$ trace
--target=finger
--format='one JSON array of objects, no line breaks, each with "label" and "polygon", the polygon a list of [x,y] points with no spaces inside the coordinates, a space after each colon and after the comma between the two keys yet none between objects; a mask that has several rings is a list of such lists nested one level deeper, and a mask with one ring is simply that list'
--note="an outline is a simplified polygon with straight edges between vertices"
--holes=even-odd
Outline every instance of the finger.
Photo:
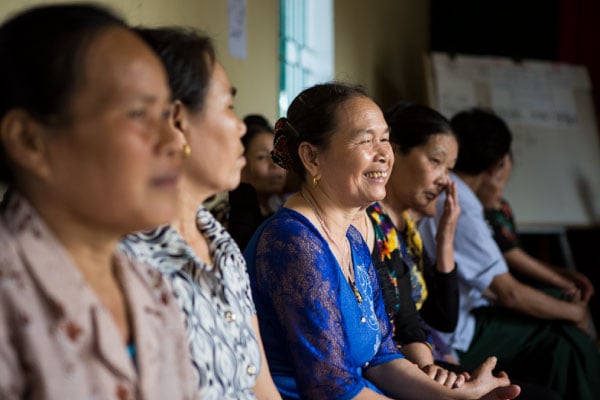
[{"label": "finger", "polygon": [[496,375],[496,379],[498,380],[500,386],[505,386],[510,384],[510,380],[506,372],[505,371],[501,371]]},{"label": "finger", "polygon": [[455,203],[459,202],[458,201],[458,195],[456,183],[457,182],[451,181],[449,185],[450,189],[449,193]]},{"label": "finger", "polygon": [[428,375],[432,380],[436,380],[437,374],[437,370],[431,370],[427,373]]},{"label": "finger", "polygon": [[487,358],[482,364],[473,371],[472,375],[472,379],[475,381],[492,375],[492,371],[495,366],[497,361],[496,357],[492,356]]},{"label": "finger", "polygon": [[438,369],[435,379],[435,381],[443,385],[444,385],[445,382],[448,376],[448,372],[444,369],[440,368],[441,369]]},{"label": "finger", "polygon": [[446,213],[450,213],[452,210],[454,206],[454,204],[452,196],[448,195],[447,194],[444,203],[444,210]]},{"label": "finger", "polygon": [[438,367],[435,365],[428,365],[422,368],[422,370],[433,380],[435,380],[437,373]]},{"label": "finger", "polygon": [[508,379],[508,376],[506,372],[504,371],[500,371],[496,376],[501,379]]},{"label": "finger", "polygon": [[467,379],[466,378],[464,374],[459,374],[456,379],[452,387],[453,388],[459,388],[463,386]]},{"label": "finger", "polygon": [[566,293],[569,298],[572,302],[582,302],[583,300],[581,291],[579,289],[575,288],[576,289],[570,290],[567,292]]},{"label": "finger", "polygon": [[488,371],[486,370],[489,370],[490,371],[494,369],[497,363],[497,357],[493,356],[489,357],[481,364],[480,369]]},{"label": "finger", "polygon": [[587,277],[583,276],[576,282],[581,290],[582,292],[582,300],[586,302],[587,303],[595,291],[592,283],[587,278]]},{"label": "finger", "polygon": [[454,372],[448,371],[447,378],[445,379],[444,386],[449,387],[447,388],[452,388],[457,380],[458,377]]},{"label": "finger", "polygon": [[453,182],[451,182],[447,185],[446,190],[446,197],[448,204],[452,205],[456,204],[456,195],[455,186]]}]

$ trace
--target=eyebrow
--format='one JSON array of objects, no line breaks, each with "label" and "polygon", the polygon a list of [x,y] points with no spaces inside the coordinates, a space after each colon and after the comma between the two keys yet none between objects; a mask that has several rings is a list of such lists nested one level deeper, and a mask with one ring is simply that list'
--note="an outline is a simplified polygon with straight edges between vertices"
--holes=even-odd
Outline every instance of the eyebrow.
[{"label": "eyebrow", "polygon": [[[154,95],[140,94],[142,95],[135,96],[135,99],[142,102],[147,104],[156,103],[159,101],[158,97]],[[172,102],[169,98],[167,98],[164,103],[169,105],[173,103]]]},{"label": "eyebrow", "polygon": [[439,154],[447,155],[448,152],[442,147],[440,147],[436,146],[435,148],[431,150],[432,153]]},{"label": "eyebrow", "polygon": [[[367,128],[365,129],[360,129],[354,132],[358,135],[363,134],[370,134],[372,135],[376,133],[376,130],[371,128]],[[389,133],[390,131],[390,129],[388,125],[384,131],[384,133]]]}]

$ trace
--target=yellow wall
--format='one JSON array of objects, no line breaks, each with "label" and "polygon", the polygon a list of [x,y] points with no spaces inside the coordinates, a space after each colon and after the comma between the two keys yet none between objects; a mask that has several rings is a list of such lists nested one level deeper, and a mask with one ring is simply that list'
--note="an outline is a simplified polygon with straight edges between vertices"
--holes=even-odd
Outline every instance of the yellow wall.
[{"label": "yellow wall", "polygon": [[362,84],[382,107],[388,107],[391,103],[400,99],[422,102],[426,101],[423,68],[423,55],[429,49],[429,20],[430,0],[336,0],[335,5],[335,63],[336,79]]},{"label": "yellow wall", "polygon": [[[429,0],[335,0],[335,79],[363,84],[383,107],[400,98],[425,101],[424,93],[421,55],[428,47]],[[276,119],[279,75],[278,45],[279,15],[278,0],[247,0],[247,23],[248,57],[244,60],[235,59],[229,56],[227,38],[227,0],[100,0],[99,3],[108,5],[122,15],[132,24],[142,24],[150,26],[176,24],[201,28],[214,38],[219,59],[229,73],[231,81],[238,89],[236,107],[240,116],[255,112],[262,113],[272,121]],[[54,0],[0,0],[0,19],[5,19],[9,15],[29,5],[58,2]]]}]

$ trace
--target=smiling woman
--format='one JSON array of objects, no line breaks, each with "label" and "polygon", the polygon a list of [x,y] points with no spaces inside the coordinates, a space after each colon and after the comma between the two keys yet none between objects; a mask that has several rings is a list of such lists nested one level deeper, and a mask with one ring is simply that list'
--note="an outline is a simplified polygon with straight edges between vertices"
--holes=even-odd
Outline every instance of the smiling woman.
[{"label": "smiling woman", "polygon": [[[287,201],[284,206],[260,227],[244,250],[267,355],[276,385],[285,398],[303,398],[382,399],[391,397],[405,399],[475,399],[501,385],[509,384],[505,375],[495,378],[490,374],[495,362],[489,359],[460,389],[449,389],[431,380],[413,364],[404,359],[392,339],[392,327],[386,315],[376,272],[371,261],[369,250],[358,231],[352,224],[370,204],[385,197],[385,187],[393,162],[388,126],[379,108],[361,88],[337,83],[315,85],[303,92],[291,103],[287,118],[280,118],[275,127],[274,160],[284,168],[293,170],[303,178],[301,190]],[[507,386],[491,393],[496,399],[513,398],[520,392],[517,386]]]},{"label": "smiling woman", "polygon": [[[0,399],[76,399],[91,398],[190,399],[195,397],[190,366],[179,362],[190,353],[181,341],[185,338],[177,308],[159,275],[145,266],[128,260],[116,250],[120,236],[166,222],[177,214],[176,199],[182,158],[169,125],[170,97],[164,70],[158,58],[121,20],[100,8],[82,5],[41,6],[19,14],[0,26],[0,178],[9,185],[0,213]],[[160,338],[161,346],[153,345]]]}]

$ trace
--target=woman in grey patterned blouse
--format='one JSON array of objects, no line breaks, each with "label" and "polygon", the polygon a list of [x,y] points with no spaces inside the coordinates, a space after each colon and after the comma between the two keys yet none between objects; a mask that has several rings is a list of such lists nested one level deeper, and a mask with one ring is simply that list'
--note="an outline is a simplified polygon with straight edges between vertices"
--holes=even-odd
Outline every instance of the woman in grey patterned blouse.
[{"label": "woman in grey patterned blouse", "polygon": [[167,68],[174,106],[171,119],[174,128],[180,136],[186,159],[179,200],[179,216],[170,224],[151,231],[128,236],[121,245],[130,256],[146,261],[166,276],[184,314],[193,363],[199,378],[199,391],[202,399],[263,399],[280,398],[272,380],[264,358],[264,354],[244,260],[239,249],[225,230],[201,204],[206,199],[217,192],[234,189],[239,183],[241,170],[245,164],[241,139],[246,130],[244,123],[237,118],[232,108],[235,92],[222,66],[216,61],[211,40],[193,31],[176,28],[151,29],[141,28],[137,31],[157,53]]}]

